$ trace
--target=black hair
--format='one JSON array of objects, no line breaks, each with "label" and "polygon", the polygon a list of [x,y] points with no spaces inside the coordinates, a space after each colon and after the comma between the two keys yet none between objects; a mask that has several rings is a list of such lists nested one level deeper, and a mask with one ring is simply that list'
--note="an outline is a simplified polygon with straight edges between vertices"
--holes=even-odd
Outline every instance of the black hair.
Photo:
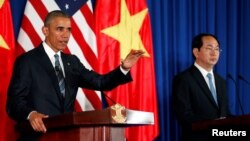
[{"label": "black hair", "polygon": [[[192,43],[192,50],[195,48],[197,48],[199,51],[200,49],[203,45],[203,41],[202,38],[208,36],[210,36],[214,38],[218,43],[219,44],[220,44],[216,36],[212,34],[208,33],[201,33],[197,35],[193,38]],[[193,55],[194,60],[195,58],[195,56]]]},{"label": "black hair", "polygon": [[48,26],[53,19],[57,17],[61,17],[70,18],[70,16],[64,12],[60,10],[55,10],[50,12],[49,12],[46,17],[44,21],[44,26]]}]

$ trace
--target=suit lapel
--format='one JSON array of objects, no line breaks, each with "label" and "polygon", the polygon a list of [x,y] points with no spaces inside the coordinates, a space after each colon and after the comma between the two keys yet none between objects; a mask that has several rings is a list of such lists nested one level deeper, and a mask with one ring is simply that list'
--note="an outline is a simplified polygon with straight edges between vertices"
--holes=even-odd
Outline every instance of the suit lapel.
[{"label": "suit lapel", "polygon": [[211,94],[210,90],[204,78],[199,70],[194,66],[192,66],[191,69],[192,75],[195,80],[196,82],[197,80],[197,84],[201,87],[202,90],[209,99],[213,104],[214,105],[218,108],[217,104],[215,103],[214,99]]},{"label": "suit lapel", "polygon": [[222,87],[220,82],[219,81],[218,77],[216,73],[214,73],[215,83],[216,87],[216,91],[218,103],[219,107],[221,104],[221,97],[222,99],[221,89]]},{"label": "suit lapel", "polygon": [[70,65],[71,65],[69,60],[68,59],[67,55],[62,52],[61,55],[62,60],[64,68],[65,76],[65,81],[68,82],[69,81],[68,78],[69,80],[70,70]]},{"label": "suit lapel", "polygon": [[57,77],[53,66],[51,62],[42,45],[41,45],[36,49],[38,49],[36,57],[37,55],[38,57],[37,59],[38,61],[43,67],[50,78],[52,82],[52,84],[55,89],[57,95],[59,99],[61,106],[64,105],[63,102],[63,101],[62,97],[60,93],[60,89],[58,83]]}]

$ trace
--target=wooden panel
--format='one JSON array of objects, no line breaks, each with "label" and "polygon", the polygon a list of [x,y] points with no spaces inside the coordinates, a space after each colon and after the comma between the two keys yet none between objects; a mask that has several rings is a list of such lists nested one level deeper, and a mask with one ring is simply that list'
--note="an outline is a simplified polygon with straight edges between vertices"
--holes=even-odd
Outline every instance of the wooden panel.
[{"label": "wooden panel", "polygon": [[80,141],[80,135],[79,137],[80,129],[78,128],[74,128],[76,129],[71,129],[57,130],[48,132],[43,135],[39,138],[39,141]]},{"label": "wooden panel", "polygon": [[116,127],[112,127],[103,126],[99,127],[88,127],[70,128],[68,129],[51,131],[46,133],[39,138],[39,141],[46,141],[50,140],[57,141],[125,141],[124,130],[124,128]]}]

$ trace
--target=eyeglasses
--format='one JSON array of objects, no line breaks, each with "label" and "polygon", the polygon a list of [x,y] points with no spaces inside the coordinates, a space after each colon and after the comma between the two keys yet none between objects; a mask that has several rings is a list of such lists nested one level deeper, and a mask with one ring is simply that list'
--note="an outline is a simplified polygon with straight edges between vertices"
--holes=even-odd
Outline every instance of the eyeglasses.
[{"label": "eyeglasses", "polygon": [[218,47],[212,47],[208,46],[210,47],[206,47],[204,48],[210,52],[215,51],[217,53],[223,52],[221,51],[223,50]]}]

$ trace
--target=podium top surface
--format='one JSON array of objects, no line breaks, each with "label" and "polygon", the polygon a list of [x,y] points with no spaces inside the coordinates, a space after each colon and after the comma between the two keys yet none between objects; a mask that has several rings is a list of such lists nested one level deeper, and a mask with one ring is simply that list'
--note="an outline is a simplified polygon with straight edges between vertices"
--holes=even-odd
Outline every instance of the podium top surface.
[{"label": "podium top surface", "polygon": [[[138,111],[126,109],[115,109],[112,106],[106,109],[90,111],[81,112],[77,112],[67,113],[43,119],[45,125],[48,131],[49,130],[59,128],[72,127],[76,127],[83,126],[81,127],[100,126],[115,126],[126,127],[140,125],[150,125],[154,124],[154,115],[152,112],[148,112]],[[19,124],[18,123],[16,127],[18,131],[23,132],[23,131],[27,132],[33,131],[32,127],[31,126],[28,121]]]},{"label": "podium top surface", "polygon": [[243,115],[241,116],[237,116],[233,117],[223,118],[213,120],[209,120],[200,122],[193,123],[192,126],[192,130],[194,131],[205,130],[216,127],[229,126],[246,126],[250,127],[250,115]]}]

